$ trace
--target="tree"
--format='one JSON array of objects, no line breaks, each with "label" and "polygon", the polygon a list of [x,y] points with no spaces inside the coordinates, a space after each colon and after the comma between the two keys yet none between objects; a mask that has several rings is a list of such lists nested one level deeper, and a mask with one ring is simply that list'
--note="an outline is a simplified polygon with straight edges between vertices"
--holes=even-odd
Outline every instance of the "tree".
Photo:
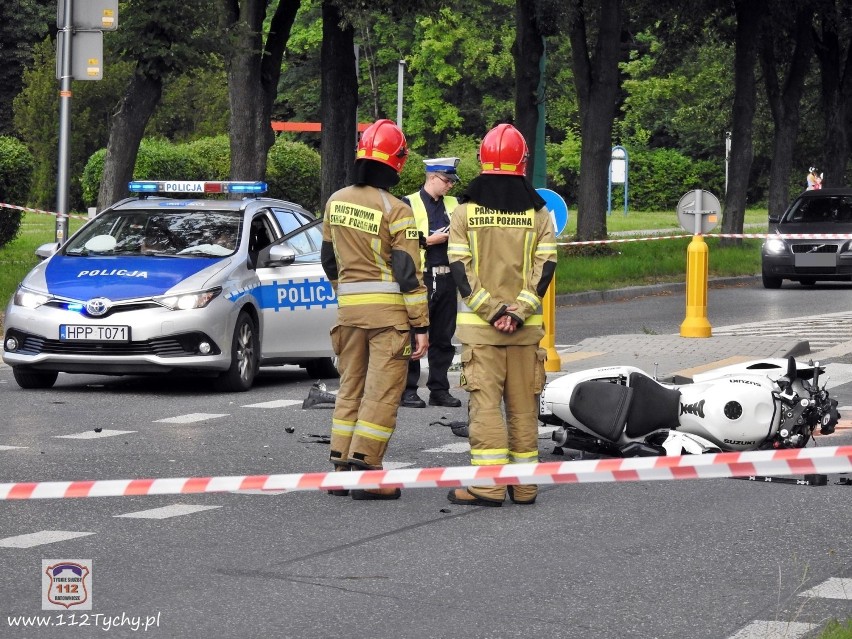
[{"label": "tree", "polygon": [[852,26],[852,6],[846,0],[821,0],[817,5],[817,16],[819,27],[816,43],[816,53],[820,63],[821,95],[825,123],[824,156],[822,164],[825,170],[824,186],[843,186],[847,184],[845,173],[850,151],[849,131],[852,126]]},{"label": "tree", "polygon": [[350,181],[352,166],[355,157],[356,123],[358,96],[354,50],[354,32],[351,22],[345,21],[338,6],[334,2],[324,1],[322,5],[323,33],[321,60],[321,103],[322,107],[321,178],[321,191],[320,198],[323,206],[331,194]]},{"label": "tree", "polygon": [[[268,151],[274,142],[274,134],[271,125],[272,106],[276,98],[284,51],[301,0],[279,0],[276,4],[264,0],[218,0],[222,10],[222,25],[226,35],[226,67],[228,79],[230,111],[231,161],[231,179],[258,180],[265,178]],[[268,30],[263,29],[268,18]]]},{"label": "tree", "polygon": [[[748,187],[753,156],[753,124],[756,105],[756,89],[755,66],[758,39],[753,36],[760,32],[761,18],[765,12],[764,0],[735,0],[734,5],[735,20],[734,100],[732,111],[732,138],[729,168],[728,190],[725,196],[721,231],[726,234],[741,234],[743,230]],[[723,238],[722,244],[742,244],[740,239]]]},{"label": "tree", "polygon": [[7,135],[13,132],[12,106],[14,98],[22,91],[24,70],[31,66],[33,59],[33,47],[43,40],[56,27],[50,24],[51,20],[55,21],[55,3],[38,2],[37,0],[7,0],[0,4],[0,59],[4,60],[0,68],[0,135]]},{"label": "tree", "polygon": [[126,193],[127,184],[132,178],[137,153],[147,125],[160,100],[166,78],[185,69],[209,48],[209,32],[200,16],[209,16],[210,0],[129,0],[122,26],[116,35],[120,34],[121,58],[135,61],[134,72],[112,118],[102,180],[98,197],[98,209],[106,208]]},{"label": "tree", "polygon": [[536,12],[537,0],[516,0],[516,37],[512,49],[515,66],[515,125],[524,137],[530,149],[530,154],[526,175],[531,178],[535,175],[535,161],[540,115],[539,105],[545,100],[541,90],[541,61],[544,55],[544,38],[540,20]]},{"label": "tree", "polygon": [[622,45],[621,41],[623,8],[620,0],[571,0],[568,30],[572,48],[574,78],[579,105],[582,146],[577,222],[577,239],[583,241],[602,239],[606,236],[606,193],[603,185],[607,183],[607,173],[611,156],[612,129],[616,111],[616,100],[620,86],[618,65],[621,58]]},{"label": "tree", "polygon": [[783,2],[772,2],[762,28],[760,42],[760,57],[774,128],[768,210],[770,216],[783,214],[789,204],[790,194],[789,187],[796,141],[800,123],[800,107],[809,65],[813,52],[813,40],[812,36],[814,8],[810,0],[803,0],[793,5]]}]

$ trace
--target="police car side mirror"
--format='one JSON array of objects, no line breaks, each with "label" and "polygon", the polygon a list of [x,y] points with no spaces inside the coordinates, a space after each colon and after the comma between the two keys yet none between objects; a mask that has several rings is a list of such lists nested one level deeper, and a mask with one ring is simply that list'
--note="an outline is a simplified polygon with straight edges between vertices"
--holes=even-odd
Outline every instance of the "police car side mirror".
[{"label": "police car side mirror", "polygon": [[35,254],[39,259],[41,261],[46,259],[52,256],[58,250],[60,245],[56,241],[51,243],[47,243],[40,246],[35,250]]},{"label": "police car side mirror", "polygon": [[266,267],[290,264],[295,261],[296,253],[292,247],[279,244],[277,245],[272,245],[260,251],[258,256],[257,263],[258,267]]}]

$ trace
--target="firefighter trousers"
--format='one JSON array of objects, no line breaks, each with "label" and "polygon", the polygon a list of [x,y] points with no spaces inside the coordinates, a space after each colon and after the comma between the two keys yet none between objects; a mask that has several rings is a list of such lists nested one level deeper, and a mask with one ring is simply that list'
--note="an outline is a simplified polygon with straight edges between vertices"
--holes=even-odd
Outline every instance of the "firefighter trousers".
[{"label": "firefighter trousers", "polygon": [[369,329],[338,325],[331,330],[332,344],[338,359],[338,369],[340,373],[340,384],[332,419],[330,460],[337,468],[352,465],[367,469],[381,469],[384,454],[395,427],[399,400],[405,385],[408,362],[411,352],[409,328],[386,327]]},{"label": "firefighter trousers", "polygon": [[[471,449],[471,464],[476,465],[498,465],[512,463],[534,463],[538,461],[538,411],[536,395],[540,393],[545,381],[544,361],[547,353],[536,344],[502,346],[478,345],[463,345],[461,357],[463,370],[462,385],[469,393],[469,437]],[[501,501],[505,498],[506,486],[474,486],[468,489],[473,494],[487,499]],[[537,492],[537,485],[518,485],[513,488],[515,500],[524,501],[535,499]]]}]

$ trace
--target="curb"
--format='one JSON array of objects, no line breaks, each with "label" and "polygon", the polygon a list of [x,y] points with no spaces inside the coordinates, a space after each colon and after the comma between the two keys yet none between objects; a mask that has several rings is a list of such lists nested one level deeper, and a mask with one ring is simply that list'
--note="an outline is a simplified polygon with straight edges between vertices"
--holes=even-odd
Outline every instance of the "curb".
[{"label": "curb", "polygon": [[[646,296],[665,294],[680,292],[685,292],[686,288],[685,282],[674,282],[650,285],[630,287],[625,288],[556,295],[556,306],[567,306],[593,304],[605,302],[630,300]],[[719,288],[748,285],[760,280],[760,276],[737,276],[739,277],[716,278],[708,281],[708,288]]]}]

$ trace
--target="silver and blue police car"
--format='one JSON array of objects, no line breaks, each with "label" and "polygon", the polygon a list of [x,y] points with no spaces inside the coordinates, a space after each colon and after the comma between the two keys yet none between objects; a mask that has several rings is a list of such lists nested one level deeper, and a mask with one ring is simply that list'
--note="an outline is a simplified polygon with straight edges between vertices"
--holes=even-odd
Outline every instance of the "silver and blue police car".
[{"label": "silver and blue police car", "polygon": [[[258,196],[266,185],[254,182],[132,182],[129,189],[137,195],[114,204],[81,227],[63,246],[47,245],[39,250],[46,258],[26,276],[6,309],[3,361],[12,367],[17,384],[23,388],[50,388],[60,372],[115,375],[184,372],[210,375],[217,390],[244,391],[250,389],[260,366],[299,364],[314,378],[337,376],[329,332],[336,319],[337,298],[320,265],[321,221],[297,204]],[[244,194],[242,199],[203,199],[207,193]]]}]

